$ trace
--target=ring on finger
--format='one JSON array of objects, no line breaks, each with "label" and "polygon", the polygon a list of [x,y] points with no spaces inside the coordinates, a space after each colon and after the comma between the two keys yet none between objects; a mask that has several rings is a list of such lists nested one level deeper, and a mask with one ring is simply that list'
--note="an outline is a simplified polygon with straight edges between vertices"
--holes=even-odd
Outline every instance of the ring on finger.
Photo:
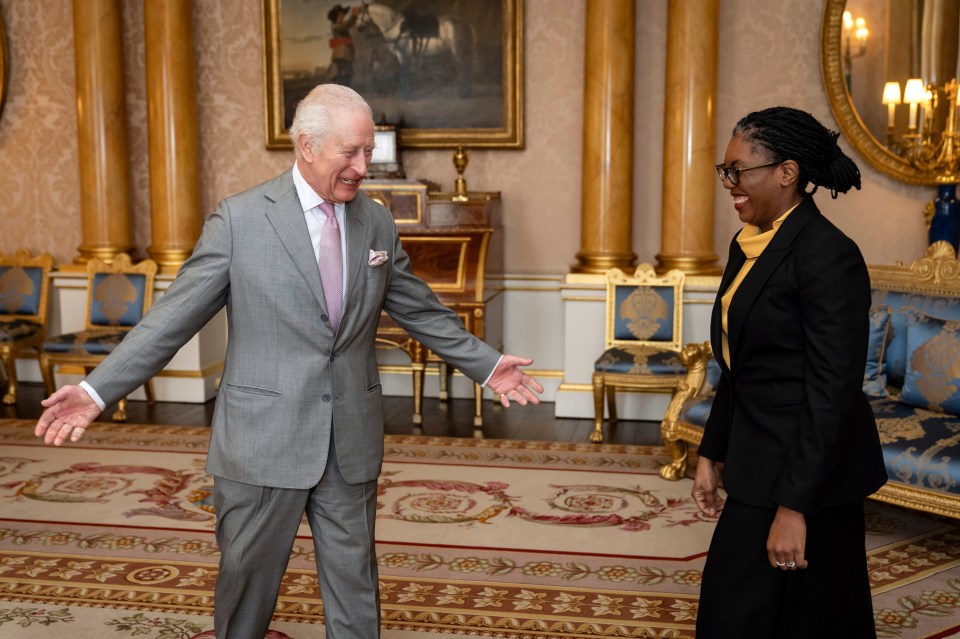
[{"label": "ring on finger", "polygon": [[796,562],[792,561],[786,563],[786,567],[792,569],[796,567]]},{"label": "ring on finger", "polygon": [[776,565],[781,568],[786,566],[786,564],[785,563],[780,561],[776,561]]}]

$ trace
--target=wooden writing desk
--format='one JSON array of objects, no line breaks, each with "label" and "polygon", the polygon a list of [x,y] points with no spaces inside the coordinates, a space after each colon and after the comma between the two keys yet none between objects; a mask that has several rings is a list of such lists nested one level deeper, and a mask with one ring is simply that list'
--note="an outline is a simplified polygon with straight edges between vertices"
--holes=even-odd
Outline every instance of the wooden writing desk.
[{"label": "wooden writing desk", "polygon": [[[467,330],[502,351],[502,289],[501,282],[503,257],[500,239],[500,193],[470,193],[466,201],[456,201],[454,194],[427,191],[427,185],[412,180],[392,181],[368,180],[361,185],[366,194],[391,210],[397,224],[401,240],[415,273],[427,282],[443,304],[458,314]],[[422,421],[423,384],[426,365],[435,363],[440,366],[440,400],[447,400],[448,368],[441,359],[410,337],[386,313],[382,313],[377,336],[378,347],[400,349],[410,356],[414,399],[413,423],[418,429]],[[482,387],[474,383],[475,414],[474,428],[482,428]],[[494,279],[493,286],[488,283],[492,275]]]}]

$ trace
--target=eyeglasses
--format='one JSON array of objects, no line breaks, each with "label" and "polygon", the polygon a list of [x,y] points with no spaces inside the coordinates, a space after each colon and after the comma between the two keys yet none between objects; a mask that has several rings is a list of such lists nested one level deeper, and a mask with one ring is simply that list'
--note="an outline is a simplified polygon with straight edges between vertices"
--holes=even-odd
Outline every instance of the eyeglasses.
[{"label": "eyeglasses", "polygon": [[737,186],[740,181],[740,173],[760,168],[768,167],[782,163],[781,161],[773,161],[765,163],[746,167],[729,167],[723,164],[716,165],[716,171],[718,176],[721,181],[728,180],[732,186]]}]

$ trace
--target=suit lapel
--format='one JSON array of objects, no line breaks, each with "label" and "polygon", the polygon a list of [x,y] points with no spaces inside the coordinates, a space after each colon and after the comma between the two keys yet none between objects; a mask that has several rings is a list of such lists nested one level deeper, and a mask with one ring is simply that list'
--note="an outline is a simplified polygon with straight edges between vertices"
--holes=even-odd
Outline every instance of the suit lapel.
[{"label": "suit lapel", "polygon": [[738,243],[734,240],[731,244],[728,262],[721,280],[716,300],[713,309],[711,321],[711,342],[718,361],[723,369],[729,372],[727,363],[722,356],[722,297],[743,266],[746,258]]},{"label": "suit lapel", "polygon": [[352,317],[354,313],[354,306],[359,303],[356,297],[361,289],[360,284],[361,278],[365,276],[364,268],[368,262],[368,253],[369,241],[367,235],[371,227],[367,219],[368,214],[363,200],[366,196],[359,192],[354,200],[346,203],[345,221],[347,228],[347,263],[344,271],[347,275],[347,289],[344,301],[344,316],[348,314]]},{"label": "suit lapel", "polygon": [[811,198],[806,197],[782,224],[737,289],[728,311],[728,334],[731,363],[736,359],[735,355],[745,323],[745,319],[771,275],[789,254],[794,241],[809,221],[820,213]]},{"label": "suit lapel", "polygon": [[266,215],[282,243],[306,281],[311,291],[322,308],[326,311],[326,305],[319,274],[319,270],[301,204],[297,195],[291,174],[287,171],[265,195],[270,202],[267,207]]}]

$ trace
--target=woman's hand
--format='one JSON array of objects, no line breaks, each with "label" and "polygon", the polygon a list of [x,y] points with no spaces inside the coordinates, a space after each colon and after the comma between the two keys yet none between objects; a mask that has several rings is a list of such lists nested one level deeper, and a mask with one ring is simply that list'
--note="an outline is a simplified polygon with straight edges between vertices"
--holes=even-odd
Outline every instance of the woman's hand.
[{"label": "woman's hand", "polygon": [[700,455],[698,462],[691,495],[700,511],[707,516],[716,517],[722,510],[724,501],[718,497],[718,474],[715,462]]},{"label": "woman's hand", "polygon": [[781,505],[778,508],[769,533],[766,547],[770,566],[776,569],[785,570],[805,569],[808,565],[805,556],[806,524],[804,515]]}]

